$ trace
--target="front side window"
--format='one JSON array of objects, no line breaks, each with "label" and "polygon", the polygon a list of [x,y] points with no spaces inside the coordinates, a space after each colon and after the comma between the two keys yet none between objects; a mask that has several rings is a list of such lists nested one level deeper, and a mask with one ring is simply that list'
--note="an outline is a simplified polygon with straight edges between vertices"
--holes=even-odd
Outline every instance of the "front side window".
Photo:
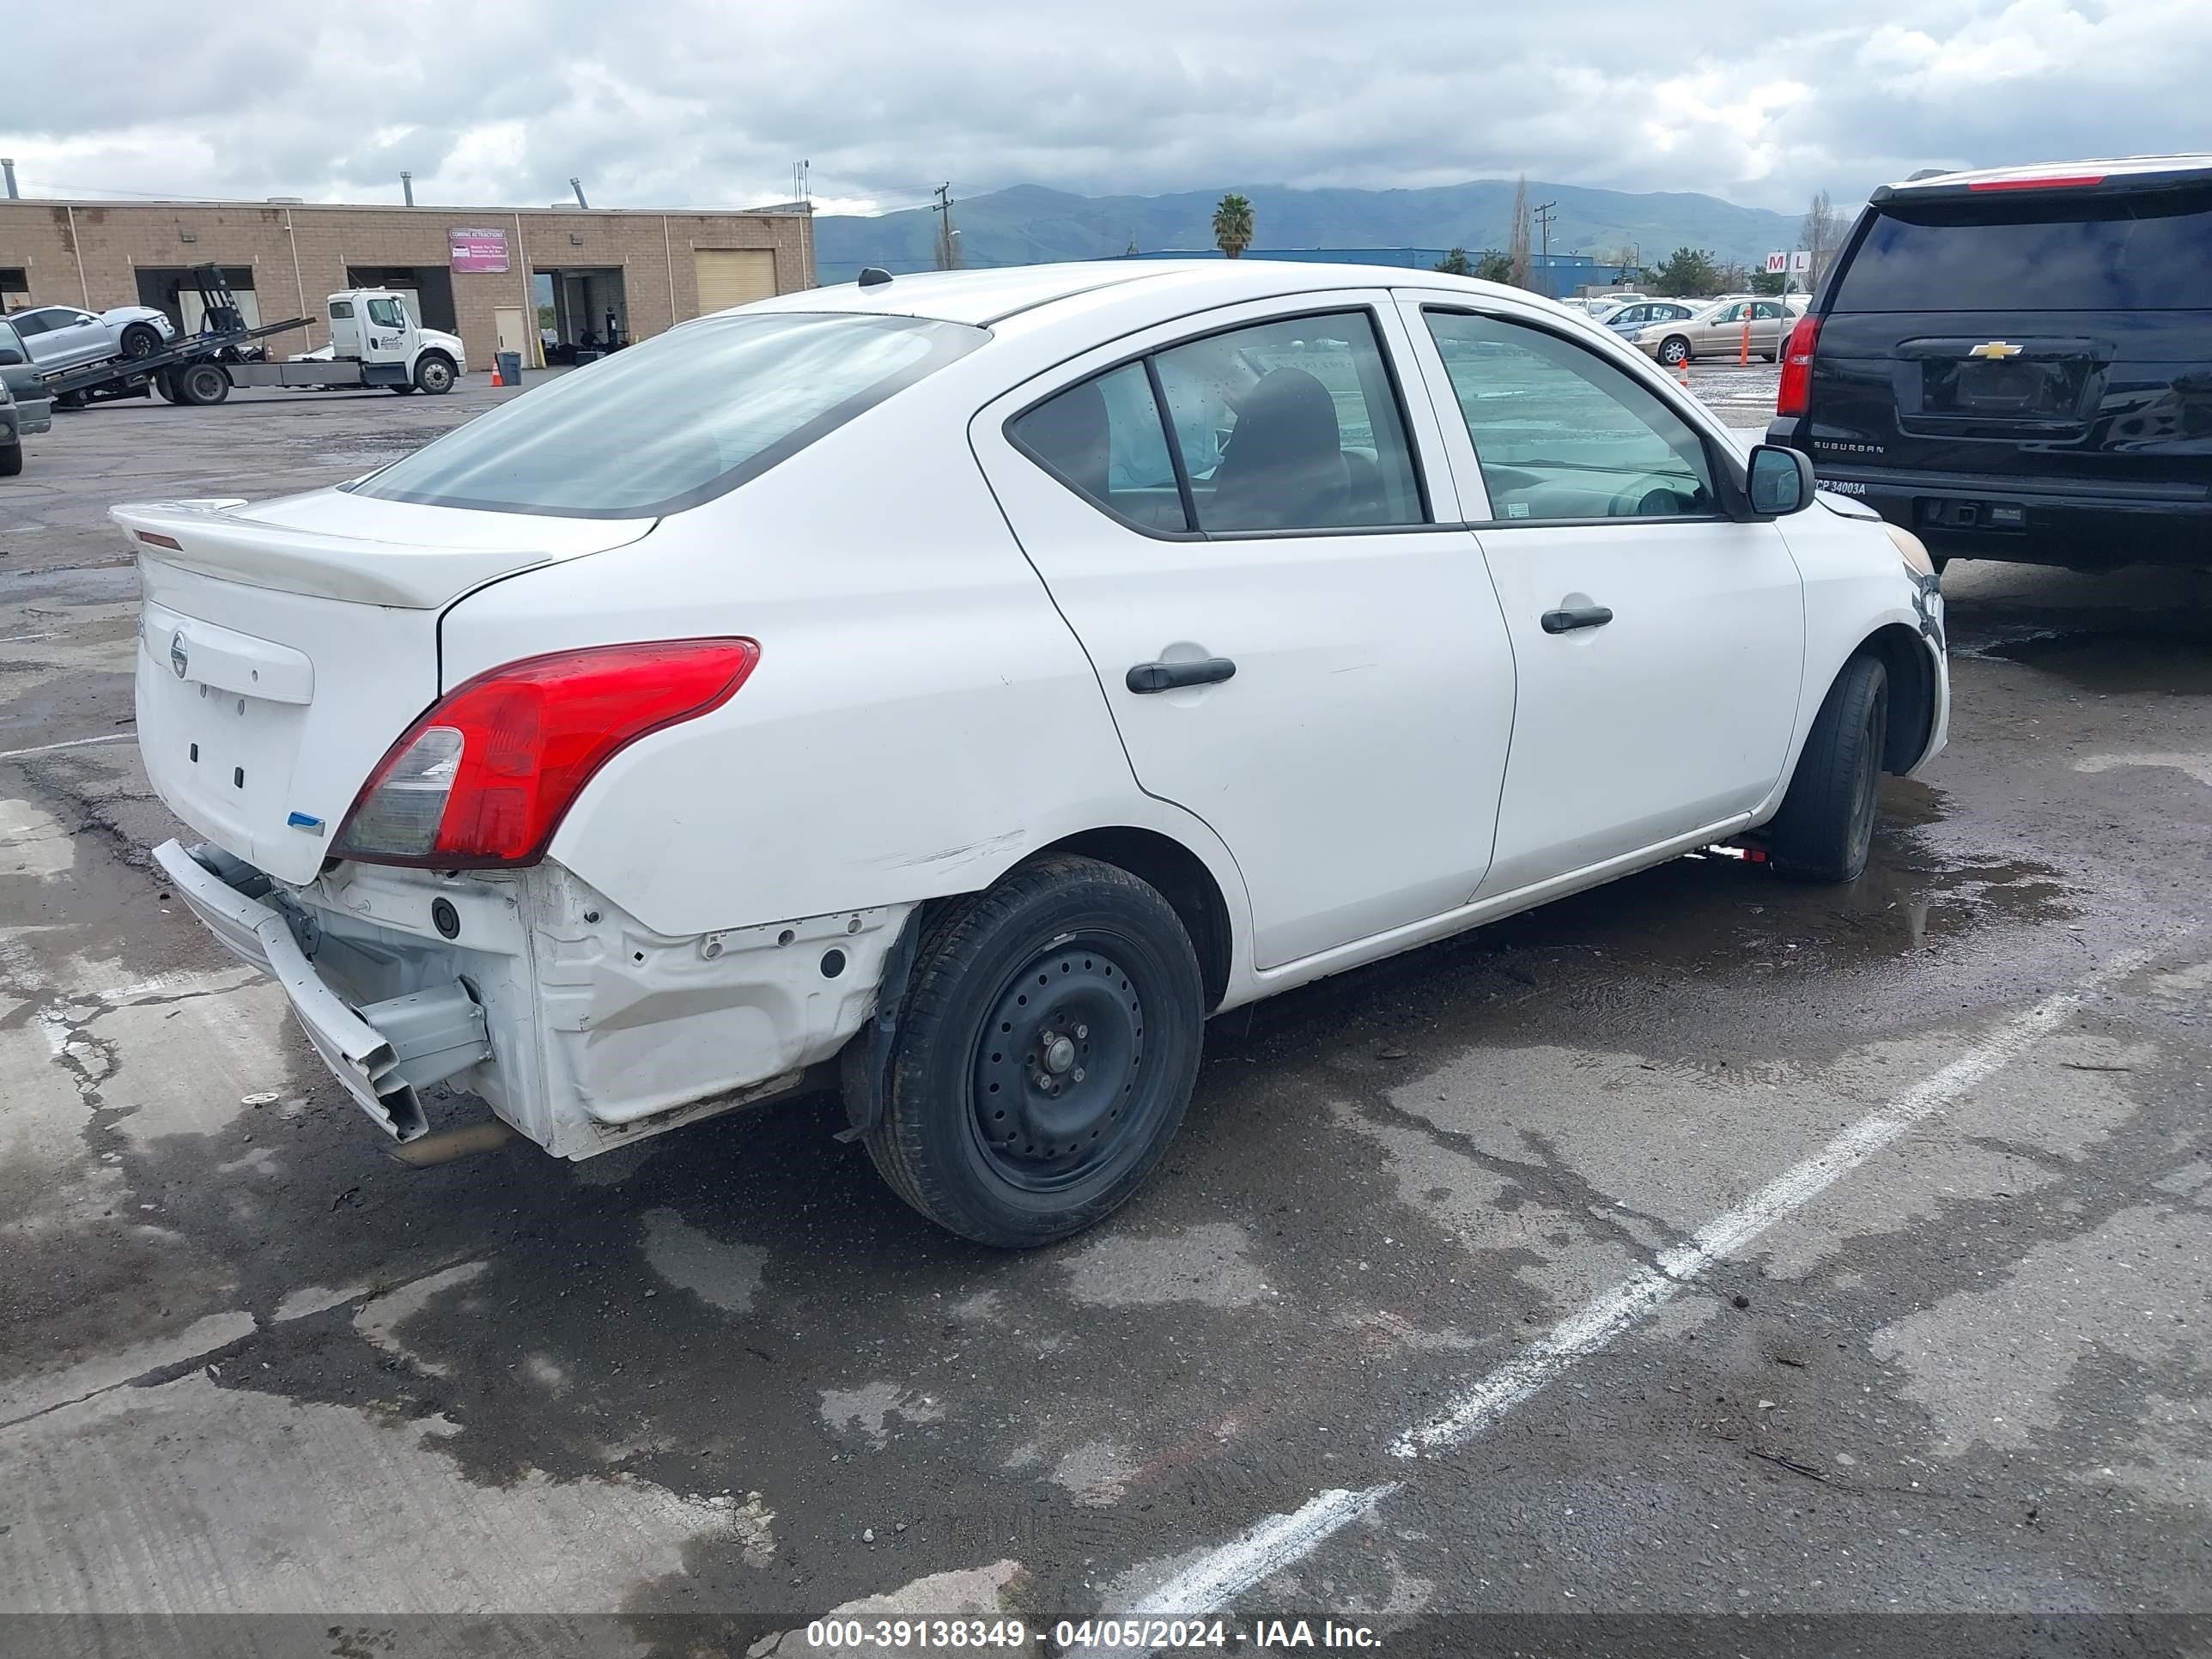
[{"label": "front side window", "polygon": [[1417,525],[1426,520],[1415,466],[1372,318],[1365,311],[1271,320],[1209,336],[1160,351],[1154,361],[1190,491],[1198,528],[1211,534]]},{"label": "front side window", "polygon": [[1656,394],[1626,373],[1579,345],[1537,328],[1466,313],[1429,309],[1424,313],[1464,418],[1490,499],[1492,520],[1504,522],[1712,514],[1718,510],[1710,459],[1698,434]]},{"label": "front side window", "polygon": [[1012,440],[1060,480],[1097,506],[1142,528],[1181,532],[1188,527],[1158,404],[1144,363],[1136,362],[1080,382],[1017,417],[1007,428]]},{"label": "front side window", "polygon": [[391,297],[373,297],[365,303],[369,322],[377,326],[398,329],[405,326],[405,318],[401,301]]},{"label": "front side window", "polygon": [[853,313],[772,313],[716,316],[677,327],[578,373],[556,378],[477,417],[351,488],[364,495],[436,505],[589,518],[647,518],[682,510],[734,489],[989,338],[983,328],[899,317]]}]

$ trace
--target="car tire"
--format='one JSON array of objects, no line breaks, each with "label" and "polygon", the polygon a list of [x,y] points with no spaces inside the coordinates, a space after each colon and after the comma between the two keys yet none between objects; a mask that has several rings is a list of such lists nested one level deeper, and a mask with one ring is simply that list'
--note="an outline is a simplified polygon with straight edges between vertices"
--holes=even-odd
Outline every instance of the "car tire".
[{"label": "car tire", "polygon": [[1678,368],[1692,360],[1693,351],[1687,339],[1680,336],[1671,336],[1662,340],[1658,351],[1658,360],[1668,368]]},{"label": "car tire", "polygon": [[414,386],[429,396],[444,395],[451,392],[457,379],[456,368],[451,360],[441,353],[425,353],[418,358],[413,378]]},{"label": "car tire", "polygon": [[1191,940],[1172,908],[1152,885],[1111,865],[1073,856],[1047,856],[1021,866],[988,891],[950,907],[925,933],[896,1024],[883,1088],[883,1118],[865,1137],[872,1160],[891,1189],[916,1210],[962,1238],[1006,1249],[1045,1245],[1089,1227],[1127,1200],[1160,1160],[1182,1120],[1198,1073],[1204,1021],[1202,980]]},{"label": "car tire", "polygon": [[125,326],[120,336],[119,347],[123,357],[134,360],[148,356],[161,348],[162,337],[150,323],[138,322]]},{"label": "car tire", "polygon": [[1856,880],[1867,868],[1876,811],[1887,717],[1887,670],[1879,657],[1861,654],[1850,659],[1828,692],[1813,724],[1781,808],[1766,830],[1765,842],[1771,865],[1781,875],[1805,881],[1840,883]]},{"label": "car tire", "polygon": [[227,372],[217,363],[201,362],[189,364],[173,372],[173,380],[179,400],[185,404],[202,406],[217,404],[226,400],[232,388]]},{"label": "car tire", "polygon": [[417,390],[416,386],[410,382],[389,386],[386,389],[397,395],[413,395]]},{"label": "car tire", "polygon": [[0,447],[0,477],[11,477],[21,474],[24,465],[24,450],[21,442]]}]

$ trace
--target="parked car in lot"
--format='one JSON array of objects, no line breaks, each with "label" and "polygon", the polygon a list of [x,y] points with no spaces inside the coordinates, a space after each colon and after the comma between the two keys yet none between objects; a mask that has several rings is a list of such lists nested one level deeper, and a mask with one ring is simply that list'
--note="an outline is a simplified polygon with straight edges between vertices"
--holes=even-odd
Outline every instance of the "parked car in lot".
[{"label": "parked car in lot", "polygon": [[25,343],[33,362],[41,370],[52,370],[120,357],[147,356],[179,337],[179,330],[162,311],[143,306],[119,307],[97,313],[70,306],[46,306],[11,313],[6,319]]},{"label": "parked car in lot", "polygon": [[0,383],[12,394],[21,432],[34,434],[50,431],[52,401],[40,380],[39,368],[31,362],[26,345],[8,321],[0,320]]},{"label": "parked car in lot", "polygon": [[1596,321],[1616,332],[1632,336],[1655,324],[1687,320],[1701,307],[1677,300],[1638,297],[1594,313]]},{"label": "parked car in lot", "polygon": [[24,412],[14,399],[11,390],[4,380],[0,380],[0,477],[19,476],[24,468],[24,448],[22,441],[27,429]]},{"label": "parked car in lot", "polygon": [[1769,438],[1807,453],[1829,489],[1852,494],[1923,538],[1935,555],[2105,568],[2136,561],[2212,567],[2212,155],[2081,161],[1928,177],[1879,189],[1847,238],[1815,307],[1794,325]]},{"label": "parked car in lot", "polygon": [[882,276],[702,318],[518,398],[353,483],[255,504],[229,499],[117,507],[139,563],[137,726],[153,787],[202,842],[157,849],[167,880],[226,945],[275,975],[329,1067],[386,1133],[422,1135],[434,1085],[469,1090],[550,1152],[575,1158],[836,1076],[850,1129],[899,1195],[958,1235],[1006,1247],[1057,1239],[1110,1212],[1159,1161],[1192,1093],[1206,1018],[1722,841],[1747,840],[1789,875],[1849,881],[1865,866],[1881,773],[1913,770],[1943,744],[1948,706],[1940,592],[1917,540],[1813,486],[1801,453],[1739,448],[1713,416],[1626,346],[1525,292],[1423,272],[1218,259]]},{"label": "parked car in lot", "polygon": [[1728,298],[1704,306],[1687,318],[1652,322],[1629,337],[1637,348],[1669,367],[1678,367],[1700,356],[1735,356],[1741,353],[1748,319],[1751,355],[1772,361],[1778,352],[1790,314],[1780,299]]}]

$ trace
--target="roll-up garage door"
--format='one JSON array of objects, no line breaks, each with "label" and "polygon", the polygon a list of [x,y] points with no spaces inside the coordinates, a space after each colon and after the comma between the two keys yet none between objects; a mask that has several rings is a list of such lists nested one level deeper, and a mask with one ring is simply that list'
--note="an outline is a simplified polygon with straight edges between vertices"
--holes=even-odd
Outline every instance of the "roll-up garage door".
[{"label": "roll-up garage door", "polygon": [[703,315],[773,295],[776,293],[773,251],[763,249],[747,250],[694,249],[699,314]]}]

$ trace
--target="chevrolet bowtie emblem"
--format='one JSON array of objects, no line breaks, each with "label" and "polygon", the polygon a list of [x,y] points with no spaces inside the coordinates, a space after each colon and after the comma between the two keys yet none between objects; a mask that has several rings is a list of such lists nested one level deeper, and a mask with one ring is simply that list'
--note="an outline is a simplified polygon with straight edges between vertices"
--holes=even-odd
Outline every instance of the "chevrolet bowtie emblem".
[{"label": "chevrolet bowtie emblem", "polygon": [[2021,355],[2024,349],[2017,345],[1998,340],[1985,343],[1972,348],[1968,355],[1974,358],[1997,361],[2004,360]]}]

